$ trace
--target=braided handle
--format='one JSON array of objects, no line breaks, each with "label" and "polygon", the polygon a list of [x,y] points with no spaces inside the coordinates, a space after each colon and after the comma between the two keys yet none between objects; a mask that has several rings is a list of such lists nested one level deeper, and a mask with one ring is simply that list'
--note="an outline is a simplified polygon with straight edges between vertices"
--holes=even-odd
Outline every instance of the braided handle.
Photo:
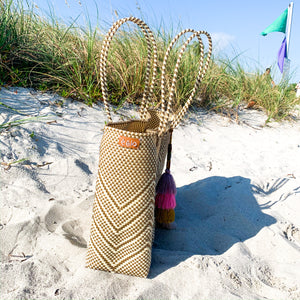
[{"label": "braided handle", "polygon": [[207,71],[211,56],[212,52],[212,41],[211,37],[209,33],[205,31],[198,31],[199,35],[202,34],[206,35],[207,39],[208,39],[209,47],[205,63],[203,66],[204,52],[203,43],[201,43],[202,45],[201,50],[201,54],[200,65],[198,75],[193,89],[191,94],[189,98],[182,109],[177,115],[170,126],[173,128],[177,127],[180,122],[184,116],[186,112],[193,100],[193,98],[199,86]]},{"label": "braided handle", "polygon": [[[145,86],[141,105],[140,112],[140,116],[142,120],[146,118],[148,103],[152,97],[155,81],[157,65],[157,48],[155,40],[152,32],[145,22],[139,19],[134,17],[128,17],[119,20],[114,23],[108,32],[103,42],[100,58],[100,76],[102,92],[105,109],[109,122],[112,122],[112,120],[108,103],[107,76],[107,69],[106,71],[107,63],[108,51],[113,37],[116,32],[119,28],[122,25],[126,22],[130,21],[138,25],[144,34],[147,44],[147,50],[148,50],[146,71]],[[151,84],[149,88],[152,56],[153,51],[153,70]]]},{"label": "braided handle", "polygon": [[[189,98],[182,109],[177,115],[171,124],[171,128],[175,128],[179,124],[191,103],[198,87],[206,72],[210,59],[212,51],[212,43],[210,35],[205,31],[196,31],[192,29],[185,29],[176,36],[171,42],[166,52],[162,68],[161,89],[161,103],[163,114],[163,118],[160,123],[159,130],[160,135],[167,130],[169,120],[171,105],[173,101],[175,92],[175,86],[176,84],[179,66],[183,55],[188,45],[194,37],[198,37],[197,38],[200,44],[200,62],[198,74],[194,87]],[[165,110],[165,75],[166,63],[169,56],[171,50],[175,43],[181,36],[188,32],[193,33],[187,40],[181,48],[175,67],[169,97],[167,108]],[[207,36],[209,44],[209,49],[205,64],[204,63],[204,48],[203,43],[201,37],[201,33]]]}]

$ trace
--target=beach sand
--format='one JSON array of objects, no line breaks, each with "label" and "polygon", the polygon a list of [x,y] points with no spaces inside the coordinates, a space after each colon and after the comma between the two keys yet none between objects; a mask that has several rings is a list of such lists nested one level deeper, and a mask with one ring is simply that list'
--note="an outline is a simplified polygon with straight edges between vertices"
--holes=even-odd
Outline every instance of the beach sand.
[{"label": "beach sand", "polygon": [[[172,172],[178,188],[176,214],[177,229],[171,231],[156,229],[150,273],[147,279],[85,269],[85,258],[89,237],[100,141],[106,119],[102,104],[91,107],[55,95],[22,88],[1,88],[0,101],[16,110],[12,110],[0,105],[0,124],[35,117],[27,121],[1,131],[0,202],[0,245],[1,267],[0,300],[21,299],[196,299],[300,299],[300,120],[293,122],[269,123],[264,127],[266,116],[263,112],[252,110],[241,110],[239,122],[217,114],[200,110],[190,113],[173,134]],[[117,112],[116,118],[136,115],[133,106],[128,106]]]}]

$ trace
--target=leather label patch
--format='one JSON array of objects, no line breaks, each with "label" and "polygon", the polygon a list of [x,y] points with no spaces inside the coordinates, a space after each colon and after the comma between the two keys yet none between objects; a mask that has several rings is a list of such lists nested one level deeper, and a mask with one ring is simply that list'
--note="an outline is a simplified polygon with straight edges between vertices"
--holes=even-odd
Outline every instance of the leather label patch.
[{"label": "leather label patch", "polygon": [[138,148],[140,144],[140,140],[136,138],[133,138],[121,136],[119,138],[119,145],[126,148],[134,149],[138,149]]}]

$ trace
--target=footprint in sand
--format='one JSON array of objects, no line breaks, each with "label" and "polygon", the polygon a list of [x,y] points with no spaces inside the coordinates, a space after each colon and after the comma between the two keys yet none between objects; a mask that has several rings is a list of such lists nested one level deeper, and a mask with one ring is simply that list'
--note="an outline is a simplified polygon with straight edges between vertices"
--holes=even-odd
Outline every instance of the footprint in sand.
[{"label": "footprint in sand", "polygon": [[54,232],[62,221],[65,220],[65,215],[64,207],[61,205],[56,205],[52,206],[45,216],[45,223],[46,227],[50,232]]},{"label": "footprint in sand", "polygon": [[69,221],[68,221],[62,225],[62,229],[65,233],[64,235],[72,244],[80,247],[85,248],[87,247],[87,243],[85,239],[83,237],[83,231],[80,225],[79,221],[75,220],[71,220]]},{"label": "footprint in sand", "polygon": [[[84,232],[82,223],[77,219],[70,219],[70,215],[72,215],[72,209],[67,209],[64,205],[54,204],[49,210],[46,214],[44,218],[44,222],[47,229],[51,233],[55,232],[62,235],[71,242],[74,246],[86,248],[87,247],[87,243],[84,237]],[[80,209],[87,204],[86,203],[80,203]]]},{"label": "footprint in sand", "polygon": [[287,228],[283,231],[284,235],[289,241],[298,243],[299,245],[300,243],[300,229],[296,227],[292,224],[289,224]]}]

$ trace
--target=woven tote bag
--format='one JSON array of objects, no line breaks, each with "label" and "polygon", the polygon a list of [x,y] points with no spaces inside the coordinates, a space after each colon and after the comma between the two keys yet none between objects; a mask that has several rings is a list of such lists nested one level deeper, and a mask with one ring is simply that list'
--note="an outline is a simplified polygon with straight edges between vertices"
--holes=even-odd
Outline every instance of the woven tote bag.
[{"label": "woven tote bag", "polygon": [[[158,182],[164,167],[166,156],[168,151],[167,168],[170,168],[171,149],[170,145],[173,128],[177,126],[185,114],[206,71],[211,53],[211,40],[209,35],[205,32],[187,29],[176,36],[167,49],[162,68],[161,91],[161,110],[153,110],[148,107],[151,102],[156,73],[157,55],[156,44],[151,31],[144,22],[134,17],[120,19],[111,28],[107,34],[102,47],[100,63],[101,83],[104,103],[109,122],[104,128],[104,133],[101,141],[98,172],[90,238],[86,262],[87,267],[94,269],[143,277],[148,276],[151,260],[151,252],[154,230],[155,187]],[[106,75],[107,56],[111,40],[120,26],[129,21],[136,23],[143,32],[147,42],[148,54],[147,67],[144,92],[140,112],[140,120],[134,120],[122,122],[113,122],[109,111]],[[176,113],[171,113],[171,105],[174,98],[177,75],[182,56],[187,46],[194,37],[198,38],[201,50],[199,73],[192,93],[181,110]],[[168,87],[168,100],[166,100],[166,63],[172,48],[181,35],[191,31],[191,36],[182,47],[175,67],[171,87]],[[156,208],[156,219],[158,223],[165,222],[173,222],[174,210]],[[203,44],[200,35],[207,35],[209,42],[209,51],[204,62]],[[150,78],[151,61],[153,67],[151,83]]]},{"label": "woven tote bag", "polygon": [[[100,148],[98,171],[89,245],[86,260],[86,266],[93,269],[101,270],[142,277],[147,277],[151,261],[151,252],[154,229],[154,208],[155,186],[158,178],[162,172],[166,155],[169,136],[166,126],[160,126],[162,116],[160,112],[148,108],[148,104],[152,101],[154,82],[156,75],[157,55],[156,44],[152,33],[147,25],[142,21],[133,17],[128,17],[115,22],[107,34],[103,43],[100,60],[100,68],[101,84],[105,109],[110,122],[105,126]],[[108,104],[108,98],[106,69],[108,52],[111,41],[118,28],[127,21],[136,23],[142,31],[146,39],[148,52],[147,67],[144,92],[140,112],[140,120],[134,120],[118,122],[112,121]],[[151,65],[152,67],[152,79],[150,83]]]}]

